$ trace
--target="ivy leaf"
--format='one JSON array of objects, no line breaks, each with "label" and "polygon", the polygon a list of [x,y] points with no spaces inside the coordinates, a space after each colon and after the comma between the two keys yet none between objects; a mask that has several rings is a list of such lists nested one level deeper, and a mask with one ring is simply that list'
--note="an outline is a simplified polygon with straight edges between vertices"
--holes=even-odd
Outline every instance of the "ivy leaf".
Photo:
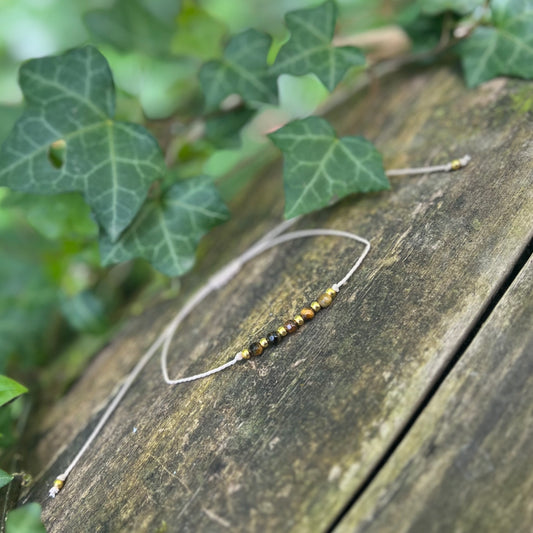
[{"label": "ivy leaf", "polygon": [[26,98],[28,107],[0,149],[0,184],[16,190],[41,194],[49,194],[71,191],[80,191],[91,208],[95,218],[114,241],[129,224],[144,202],[150,183],[164,173],[165,164],[157,141],[142,126],[113,121],[115,98],[112,75],[105,59],[94,47],[86,46],[58,56],[31,60],[23,65],[20,72],[20,84]]},{"label": "ivy leaf", "polygon": [[225,113],[211,117],[206,120],[206,137],[216,148],[223,149],[229,149],[241,147],[241,130],[251,119],[256,112],[245,107],[240,107]]},{"label": "ivy leaf", "polygon": [[470,37],[460,44],[459,49],[467,84],[470,88],[499,75],[517,76],[528,79],[533,78],[533,0],[493,0],[491,4],[492,20],[493,27],[480,26],[474,30]]},{"label": "ivy leaf", "polygon": [[201,238],[213,227],[227,220],[229,214],[210,178],[204,175],[172,185],[161,198],[147,203],[132,224],[115,244],[104,234],[100,240],[100,248],[103,265],[125,261],[137,257],[144,257],[157,269],[170,276],[178,276],[190,269],[194,265],[196,247]]},{"label": "ivy leaf", "polygon": [[419,2],[419,4],[423,12],[429,15],[433,15],[445,12],[446,11],[452,11],[462,15],[468,14],[474,11],[478,7],[482,6],[485,2],[485,0],[424,0]]},{"label": "ivy leaf", "polygon": [[0,207],[17,208],[21,210],[29,223],[35,230],[49,239],[94,237],[98,234],[97,226],[90,217],[89,209],[79,193],[66,193],[50,196],[36,195],[11,191],[10,194],[0,202]]},{"label": "ivy leaf", "polygon": [[445,21],[451,14],[444,12],[435,16],[424,14],[424,4],[415,3],[408,6],[397,15],[396,22],[400,25],[410,38],[412,46],[411,52],[416,53],[425,52],[434,49],[439,44]]},{"label": "ivy leaf", "polygon": [[15,357],[19,365],[36,364],[43,364],[46,351],[44,347],[47,332],[49,333],[54,323],[53,317],[57,303],[57,284],[51,279],[49,258],[54,258],[54,267],[64,259],[58,248],[22,226],[12,226],[0,233],[0,311],[0,373],[5,372],[9,361]]},{"label": "ivy leaf", "polygon": [[336,137],[334,130],[326,120],[316,117],[310,117],[305,119],[293,121],[269,136],[275,145],[283,151],[284,161],[285,216],[289,218],[327,206],[334,197],[341,198],[351,193],[377,191],[389,188],[389,183],[384,172],[381,155],[370,142],[363,138],[352,136],[340,138]]},{"label": "ivy leaf", "polygon": [[2,470],[0,470],[0,488],[8,484],[13,480],[13,476]]},{"label": "ivy leaf", "polygon": [[91,333],[101,333],[108,325],[106,319],[104,302],[93,292],[89,290],[83,290],[75,295],[62,299],[60,306],[62,314],[67,321],[74,330]]},{"label": "ivy leaf", "polygon": [[287,26],[291,33],[290,39],[280,50],[270,72],[277,75],[285,73],[297,76],[314,73],[331,92],[344,76],[347,70],[353,66],[361,66],[365,64],[365,57],[361,50],[352,46],[336,47],[331,44],[334,32],[337,14],[337,9],[333,0],[329,0],[316,8],[298,10],[288,13],[285,18]]},{"label": "ivy leaf", "polygon": [[2,142],[9,132],[14,124],[21,114],[22,110],[21,107],[4,105],[0,104],[0,142]]},{"label": "ivy leaf", "polygon": [[41,511],[41,506],[37,503],[29,503],[8,512],[5,527],[6,533],[46,533],[46,530],[40,519]]},{"label": "ivy leaf", "polygon": [[260,102],[273,104],[277,102],[277,90],[276,77],[271,74],[267,66],[267,57],[272,41],[269,35],[250,29],[234,36],[229,42],[224,51],[223,59],[209,61],[202,66],[199,75],[201,86],[205,96],[207,110],[211,111],[217,109],[220,103],[228,96],[235,93],[240,95],[244,101],[252,106],[256,106]]},{"label": "ivy leaf", "polygon": [[14,380],[3,375],[0,375],[0,406],[4,405],[12,400],[25,393],[28,392],[28,389]]},{"label": "ivy leaf", "polygon": [[226,33],[226,26],[219,20],[215,18],[192,2],[187,2],[182,8],[177,19],[177,31],[172,40],[172,51],[176,54],[191,55],[204,60],[218,56],[222,39]]},{"label": "ivy leaf", "polygon": [[179,3],[171,12],[163,6],[157,6],[162,3],[151,0],[155,8],[151,8],[150,3],[139,0],[117,0],[112,6],[106,9],[98,9],[87,12],[84,16],[84,22],[88,29],[100,42],[108,43],[120,50],[127,52],[137,50],[155,56],[169,53],[170,46],[174,31],[174,18],[177,14]]}]

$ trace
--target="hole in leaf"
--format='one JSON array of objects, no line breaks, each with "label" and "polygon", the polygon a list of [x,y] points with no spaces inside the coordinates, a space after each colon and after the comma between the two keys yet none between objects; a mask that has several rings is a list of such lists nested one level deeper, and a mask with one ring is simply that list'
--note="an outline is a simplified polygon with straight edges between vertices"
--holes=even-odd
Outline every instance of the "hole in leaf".
[{"label": "hole in leaf", "polygon": [[50,146],[48,150],[48,157],[49,161],[53,167],[59,169],[63,167],[65,157],[66,147],[66,143],[62,138],[53,142]]}]

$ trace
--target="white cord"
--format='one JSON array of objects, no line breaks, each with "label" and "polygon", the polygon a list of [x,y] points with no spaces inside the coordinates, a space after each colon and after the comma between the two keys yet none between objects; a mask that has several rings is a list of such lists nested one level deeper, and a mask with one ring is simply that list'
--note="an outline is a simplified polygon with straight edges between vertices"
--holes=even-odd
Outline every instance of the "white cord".
[{"label": "white cord", "polygon": [[[298,221],[300,216],[280,223],[236,259],[229,263],[209,278],[208,282],[190,298],[141,358],[127,377],[120,389],[107,408],[85,443],[65,471],[57,477],[49,494],[53,499],[59,492],[70,473],[98,435],[121,401],[139,374],[161,346],[161,370],[165,384],[174,385],[189,382],[204,378],[225,370],[243,359],[242,352],[238,352],[231,360],[217,367],[196,375],[170,380],[168,373],[168,352],[175,332],[181,323],[196,306],[212,292],[221,288],[237,275],[243,265],[260,254],[278,245],[295,239],[319,236],[333,236],[349,238],[364,245],[364,249],[345,276],[331,287],[337,292],[346,284],[359,267],[370,250],[370,242],[355,234],[344,231],[331,229],[317,229],[299,230],[284,234],[283,232]],[[408,174],[416,174],[456,170],[468,164],[471,157],[467,155],[446,165],[418,168],[386,171],[389,176]]]},{"label": "white cord", "polygon": [[461,158],[452,161],[446,164],[442,165],[423,167],[413,168],[395,169],[386,171],[386,176],[414,175],[439,172],[450,172],[465,167],[471,160],[471,156],[467,154]]},{"label": "white cord", "polygon": [[237,353],[234,359],[208,372],[184,378],[170,379],[168,373],[168,354],[174,333],[180,324],[197,305],[214,290],[222,287],[241,269],[244,264],[269,249],[286,242],[301,238],[320,236],[336,236],[349,238],[365,245],[365,249],[349,271],[342,280],[332,286],[336,290],[346,283],[362,262],[370,249],[370,244],[367,240],[349,232],[326,229],[318,229],[300,230],[277,236],[280,232],[295,222],[287,221],[292,223],[283,222],[263,238],[247,250],[236,259],[224,267],[211,277],[207,284],[191,298],[176,316],[164,333],[165,338],[161,353],[161,371],[165,382],[170,385],[174,385],[199,379],[226,369],[242,359],[241,352]]}]

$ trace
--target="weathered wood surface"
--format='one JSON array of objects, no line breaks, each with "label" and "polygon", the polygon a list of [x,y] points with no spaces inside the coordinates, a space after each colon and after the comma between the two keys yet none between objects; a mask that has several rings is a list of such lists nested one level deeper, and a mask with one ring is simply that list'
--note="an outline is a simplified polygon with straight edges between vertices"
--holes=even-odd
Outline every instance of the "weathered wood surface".
[{"label": "weathered wood surface", "polygon": [[[358,274],[329,309],[279,347],[259,359],[203,381],[174,388],[162,387],[158,361],[151,362],[54,502],[45,498],[49,485],[75,455],[118,383],[188,295],[213,269],[236,255],[276,223],[281,212],[279,164],[259,175],[234,206],[235,218],[211,237],[214,247],[202,260],[196,272],[184,279],[184,294],[175,301],[162,304],[131,323],[99,356],[64,400],[40,420],[32,470],[47,466],[25,499],[42,502],[44,520],[50,532],[79,531],[324,531],[337,519],[402,430],[426,394],[463,342],[530,240],[533,224],[531,115],[524,114],[520,103],[530,95],[531,84],[515,80],[496,80],[473,91],[466,90],[458,74],[447,68],[391,75],[368,95],[358,95],[332,116],[340,133],[365,134],[384,151],[388,167],[444,162],[455,156],[470,152],[473,164],[460,173],[394,179],[392,191],[348,199],[337,206],[301,220],[299,227],[332,227],[356,232],[371,239],[374,248]],[[285,318],[348,270],[358,249],[343,240],[320,238],[281,246],[249,264],[235,280],[197,308],[174,341],[171,375],[192,374],[228,360],[238,349]]]},{"label": "weathered wood surface", "polygon": [[533,456],[533,259],[532,258],[503,298],[393,455],[335,531],[342,532],[372,532],[421,533],[444,532],[498,532],[531,533],[533,526],[533,470],[530,463]]}]

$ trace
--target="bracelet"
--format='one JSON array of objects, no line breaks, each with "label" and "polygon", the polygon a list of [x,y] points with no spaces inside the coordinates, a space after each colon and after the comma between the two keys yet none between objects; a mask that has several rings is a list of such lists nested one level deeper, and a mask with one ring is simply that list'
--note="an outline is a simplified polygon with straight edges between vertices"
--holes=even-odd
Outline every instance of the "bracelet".
[{"label": "bracelet", "polygon": [[[297,217],[281,223],[265,235],[241,255],[210,277],[206,284],[190,298],[141,358],[127,377],[120,389],[101,417],[98,423],[76,456],[64,472],[57,477],[49,491],[49,496],[53,498],[60,492],[71,472],[105,425],[139,374],[156,352],[161,348],[161,373],[166,384],[175,385],[202,379],[222,371],[238,363],[261,355],[265,349],[278,345],[284,337],[295,332],[307,322],[313,319],[316,313],[329,307],[341,289],[358,269],[370,250],[370,242],[354,233],[331,229],[316,229],[300,230],[283,233],[302,217]],[[303,307],[300,312],[274,330],[268,333],[237,353],[231,360],[217,367],[202,373],[177,379],[169,379],[167,360],[171,342],[178,327],[194,308],[212,292],[221,288],[237,275],[243,265],[260,254],[280,244],[297,239],[318,236],[327,236],[348,238],[364,245],[364,249],[343,278],[329,287],[307,306]],[[457,170],[467,165],[471,158],[467,155],[444,165],[428,167],[388,170],[386,175],[393,176],[407,174],[419,174],[437,172],[447,172]]]}]

